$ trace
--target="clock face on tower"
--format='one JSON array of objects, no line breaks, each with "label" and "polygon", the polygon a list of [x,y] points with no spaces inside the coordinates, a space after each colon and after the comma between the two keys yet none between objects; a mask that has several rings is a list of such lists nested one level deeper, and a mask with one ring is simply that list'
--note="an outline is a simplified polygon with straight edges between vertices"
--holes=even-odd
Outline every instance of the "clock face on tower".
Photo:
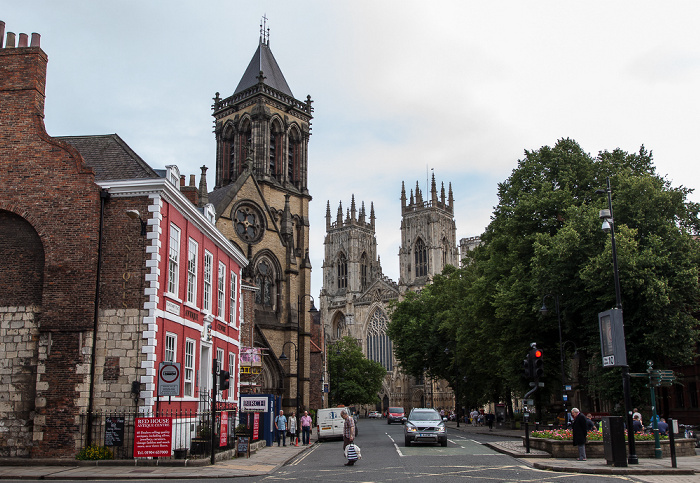
[{"label": "clock face on tower", "polygon": [[232,222],[237,235],[246,243],[251,244],[258,242],[262,237],[264,226],[263,218],[261,210],[254,204],[246,202],[238,204],[233,210],[232,217]]}]

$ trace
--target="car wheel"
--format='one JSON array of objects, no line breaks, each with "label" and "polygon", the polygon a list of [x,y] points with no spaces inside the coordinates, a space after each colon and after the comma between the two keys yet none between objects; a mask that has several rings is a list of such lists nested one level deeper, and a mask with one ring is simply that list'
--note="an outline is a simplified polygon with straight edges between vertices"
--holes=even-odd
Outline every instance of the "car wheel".
[{"label": "car wheel", "polygon": [[443,439],[445,440],[440,441],[440,443],[442,447],[446,447],[447,445],[447,439]]},{"label": "car wheel", "polygon": [[405,438],[405,447],[409,447],[411,442],[410,438],[406,437]]}]

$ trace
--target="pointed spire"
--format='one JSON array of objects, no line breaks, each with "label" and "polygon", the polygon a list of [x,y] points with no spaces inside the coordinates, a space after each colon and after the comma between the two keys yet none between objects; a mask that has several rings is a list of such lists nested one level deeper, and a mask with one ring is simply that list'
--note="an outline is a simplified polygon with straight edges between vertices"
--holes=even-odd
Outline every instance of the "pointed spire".
[{"label": "pointed spire", "polygon": [[208,168],[205,166],[201,166],[201,175],[199,187],[199,205],[200,207],[204,206],[209,203],[208,196],[208,191],[206,179],[206,172]]},{"label": "pointed spire", "polygon": [[402,214],[405,210],[406,206],[406,198],[405,183],[406,182],[402,181],[401,196],[401,202]]},{"label": "pointed spire", "polygon": [[434,173],[432,174],[431,189],[431,199],[433,206],[436,206],[438,201],[436,183]]},{"label": "pointed spire", "polygon": [[354,222],[356,219],[356,208],[354,194],[352,194],[351,201],[351,206],[350,210],[351,214],[351,220]]},{"label": "pointed spire", "polygon": [[410,193],[410,197],[409,206],[413,206],[414,204],[414,197],[413,190],[411,190]]},{"label": "pointed spire", "polygon": [[373,205],[373,202],[371,202],[370,217],[370,224],[372,229],[374,230],[375,228],[375,213]]},{"label": "pointed spire", "polygon": [[350,223],[351,218],[350,217],[350,210],[349,207],[346,211],[346,219],[345,223],[349,225]]},{"label": "pointed spire", "polygon": [[359,220],[360,224],[364,224],[366,223],[365,218],[365,208],[364,201],[362,201],[359,216]]},{"label": "pointed spire", "polygon": [[261,29],[259,45],[239,83],[234,92],[236,94],[256,85],[264,80],[264,84],[285,94],[294,97],[285,79],[279,66],[270,49],[269,38],[269,28],[261,23]]},{"label": "pointed spire", "polygon": [[331,227],[331,216],[330,203],[328,199],[327,203],[326,218],[326,230],[329,231]]},{"label": "pointed spire", "polygon": [[453,211],[454,200],[453,195],[451,184],[451,181],[448,186],[449,187],[448,192],[448,202],[449,210],[452,211]]},{"label": "pointed spire", "polygon": [[440,201],[443,206],[445,205],[445,191],[444,182],[442,182],[441,185],[441,190]]},{"label": "pointed spire", "polygon": [[339,228],[343,226],[343,218],[342,201],[340,201],[337,213],[337,220],[336,218],[337,224],[337,228]]}]

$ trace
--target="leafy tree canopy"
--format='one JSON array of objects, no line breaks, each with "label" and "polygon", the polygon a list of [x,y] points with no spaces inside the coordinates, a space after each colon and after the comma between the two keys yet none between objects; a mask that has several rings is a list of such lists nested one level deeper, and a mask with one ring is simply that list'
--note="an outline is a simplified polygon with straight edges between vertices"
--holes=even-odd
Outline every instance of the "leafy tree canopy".
[{"label": "leafy tree canopy", "polygon": [[329,346],[327,355],[329,372],[331,380],[329,398],[331,405],[373,404],[378,401],[378,397],[386,371],[380,363],[366,359],[361,348],[353,338],[347,336]]}]

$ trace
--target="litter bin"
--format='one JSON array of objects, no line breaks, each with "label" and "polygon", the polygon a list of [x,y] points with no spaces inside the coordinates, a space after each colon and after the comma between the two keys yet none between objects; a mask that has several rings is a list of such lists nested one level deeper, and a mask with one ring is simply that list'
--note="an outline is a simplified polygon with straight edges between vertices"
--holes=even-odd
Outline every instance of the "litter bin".
[{"label": "litter bin", "polygon": [[617,416],[602,417],[602,430],[604,446],[604,455],[608,465],[613,465],[616,467],[627,467],[625,440],[624,425],[623,417]]}]

